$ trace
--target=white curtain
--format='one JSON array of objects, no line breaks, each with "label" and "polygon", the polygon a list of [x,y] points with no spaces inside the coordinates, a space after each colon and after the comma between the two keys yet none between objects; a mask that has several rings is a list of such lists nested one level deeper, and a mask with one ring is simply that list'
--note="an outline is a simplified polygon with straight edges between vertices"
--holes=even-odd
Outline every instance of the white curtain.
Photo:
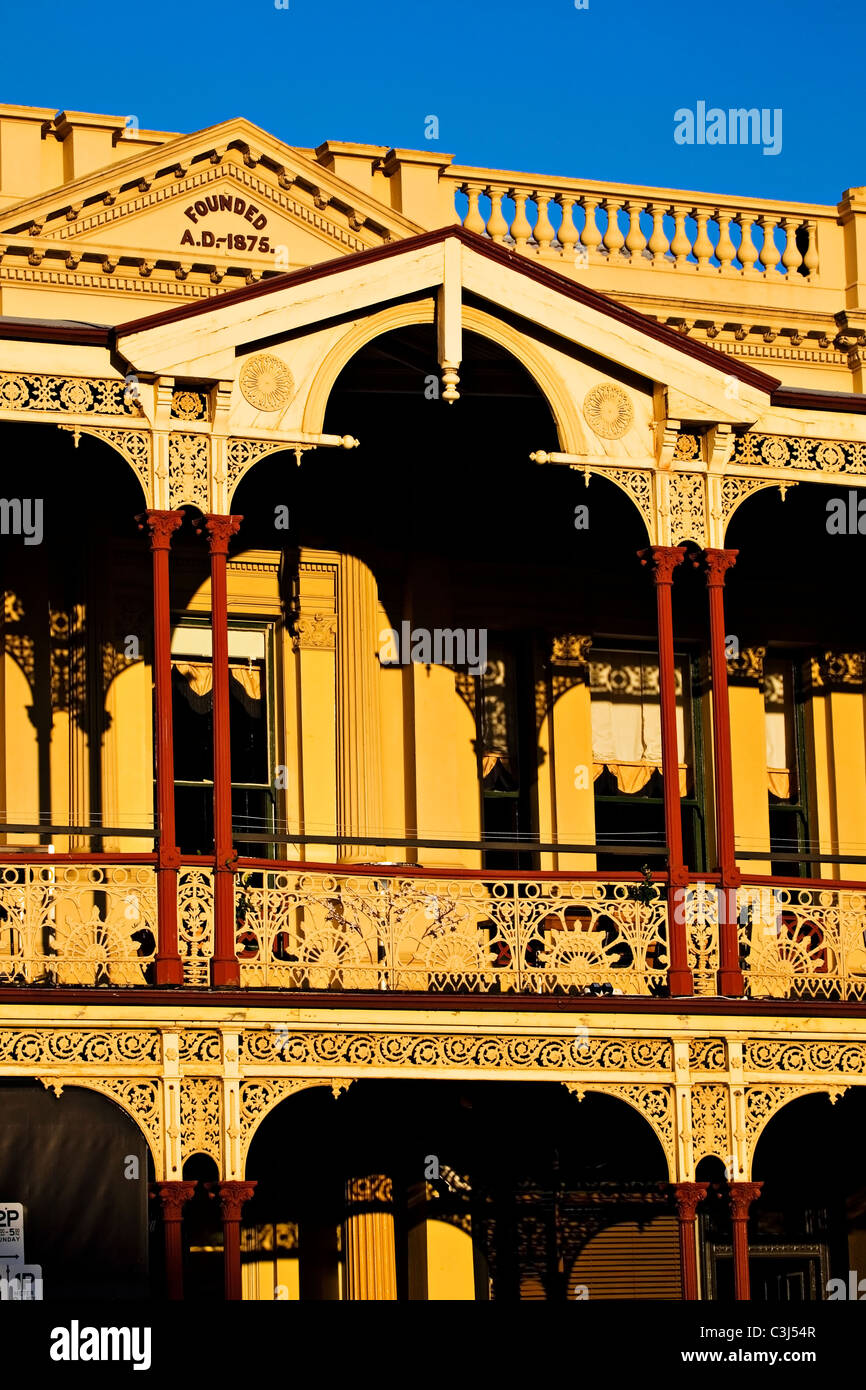
[{"label": "white curtain", "polygon": [[[213,676],[211,663],[177,660],[173,663],[174,669],[184,682],[181,688],[189,703],[196,712],[205,712],[211,709]],[[248,712],[255,717],[260,717],[262,712],[262,673],[259,665],[230,663],[229,671],[230,677],[238,686],[237,693]]]},{"label": "white curtain", "polygon": [[784,670],[780,667],[768,669],[765,665],[764,693],[767,773],[769,791],[776,797],[787,799],[791,796],[791,776],[790,721]]},{"label": "white curtain", "polygon": [[[662,766],[661,730],[658,664],[638,655],[618,654],[613,658],[590,661],[590,677],[594,779],[606,769],[614,775],[620,791],[630,794],[640,791]],[[680,797],[687,794],[689,782],[681,667],[676,667],[678,765]]]}]

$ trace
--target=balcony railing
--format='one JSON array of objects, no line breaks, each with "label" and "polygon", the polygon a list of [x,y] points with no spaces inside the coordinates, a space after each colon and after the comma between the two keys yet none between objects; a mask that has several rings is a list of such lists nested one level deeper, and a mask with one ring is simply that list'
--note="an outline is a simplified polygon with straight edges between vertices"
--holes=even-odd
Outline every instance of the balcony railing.
[{"label": "balcony railing", "polygon": [[[696,995],[716,995],[722,913],[733,914],[748,997],[825,1002],[866,1000],[866,884],[757,881],[723,892],[710,879],[695,882],[671,903],[663,875],[483,873],[370,866],[314,866],[246,860],[235,875],[236,949],[242,988],[318,992],[419,992],[432,994],[662,997],[667,994],[670,930],[683,930]],[[0,985],[150,987],[158,935],[156,856],[8,855],[0,870]],[[214,949],[213,868],[206,859],[184,862],[177,876],[178,938],[186,987],[207,988]]]},{"label": "balcony railing", "polygon": [[9,983],[88,986],[99,985],[135,986],[147,983],[147,970],[155,955],[158,928],[155,868],[146,862],[120,863],[107,859],[71,862],[67,856],[42,855],[36,860],[16,857],[0,866],[0,981]]},{"label": "balcony railing", "polygon": [[741,958],[750,997],[864,1001],[866,997],[866,889],[825,886],[774,886],[772,890],[746,885],[738,891],[738,920]]},{"label": "balcony railing", "polygon": [[540,994],[598,992],[638,995],[663,994],[667,975],[666,906],[658,884],[580,880],[543,881],[521,877],[387,874],[377,870],[335,874],[256,868],[239,876],[235,902],[242,985],[316,989]]},{"label": "balcony railing", "polygon": [[635,268],[689,270],[728,277],[757,276],[797,285],[823,283],[830,266],[842,252],[836,207],[785,203],[626,185],[452,166],[443,176],[454,182],[457,217],[465,228],[521,252],[576,264],[613,264]]}]

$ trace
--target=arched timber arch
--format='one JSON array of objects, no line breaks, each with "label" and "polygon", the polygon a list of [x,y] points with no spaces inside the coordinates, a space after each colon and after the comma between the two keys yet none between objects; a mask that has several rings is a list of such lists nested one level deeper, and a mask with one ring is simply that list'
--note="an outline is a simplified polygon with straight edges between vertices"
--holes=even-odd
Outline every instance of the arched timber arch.
[{"label": "arched timber arch", "polygon": [[246,1176],[247,1161],[252,1141],[266,1118],[287,1098],[301,1091],[318,1087],[329,1087],[335,1099],[351,1084],[351,1078],[316,1077],[312,1078],[281,1078],[274,1080],[252,1080],[243,1082],[240,1089],[240,1164],[242,1173]]},{"label": "arched timber arch", "polygon": [[73,435],[74,448],[78,448],[80,436],[85,434],[98,440],[124,459],[141,489],[144,507],[151,509],[154,505],[153,468],[153,457],[152,438],[148,430],[132,427],[86,426],[59,424],[58,428]]},{"label": "arched timber arch", "polygon": [[88,1089],[101,1094],[127,1114],[144,1138],[153,1159],[155,1181],[161,1181],[165,1175],[163,1146],[162,1103],[158,1081],[140,1077],[132,1079],[77,1076],[69,1079],[52,1076],[39,1076],[45,1089],[52,1089],[58,1097],[66,1086]]},{"label": "arched timber arch", "polygon": [[771,1119],[790,1103],[809,1095],[828,1094],[833,1105],[849,1088],[849,1084],[827,1082],[801,1085],[751,1085],[746,1087],[745,1099],[746,1115],[746,1170],[744,1176],[746,1180],[751,1180],[757,1144]]},{"label": "arched timber arch", "polygon": [[[576,408],[569,391],[537,345],[506,323],[474,307],[463,305],[462,328],[496,343],[518,362],[531,377],[549,406],[553,416],[560,448],[565,452],[586,452],[587,446]],[[435,323],[435,314],[433,301],[414,301],[404,304],[391,306],[353,326],[330,350],[316,373],[308,394],[302,424],[304,433],[321,433],[330,394],[342,370],[363,347],[377,338],[396,329],[413,325]]]},{"label": "arched timber arch", "polygon": [[676,1161],[676,1134],[674,1100],[671,1086],[651,1083],[597,1085],[592,1082],[566,1081],[564,1085],[579,1100],[592,1093],[621,1100],[635,1110],[650,1127],[659,1143],[668,1169],[669,1181],[677,1180]]}]

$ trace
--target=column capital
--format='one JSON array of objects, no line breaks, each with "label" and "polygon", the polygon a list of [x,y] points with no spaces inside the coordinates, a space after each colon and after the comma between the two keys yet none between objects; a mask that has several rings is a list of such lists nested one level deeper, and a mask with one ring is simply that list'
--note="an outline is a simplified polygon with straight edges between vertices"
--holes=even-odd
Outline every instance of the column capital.
[{"label": "column capital", "polygon": [[243,517],[239,515],[206,514],[196,529],[198,534],[207,533],[210,553],[214,555],[227,555],[230,538],[239,530]]},{"label": "column capital", "polygon": [[685,547],[651,546],[636,553],[642,564],[649,569],[656,585],[671,585],[673,581],[673,570],[684,561],[687,552]]},{"label": "column capital", "polygon": [[194,1195],[198,1185],[196,1181],[176,1180],[157,1181],[151,1185],[150,1194],[159,1201],[162,1215],[164,1221],[181,1221],[184,1208]]},{"label": "column capital", "polygon": [[747,1221],[751,1204],[759,1198],[764,1182],[729,1182],[728,1187],[728,1197],[731,1216],[734,1221]]},{"label": "column capital", "polygon": [[219,1202],[221,1218],[224,1222],[233,1221],[240,1221],[243,1207],[252,1198],[257,1185],[257,1181],[221,1180],[205,1184],[210,1196]]},{"label": "column capital", "polygon": [[174,511],[147,510],[136,517],[139,529],[148,531],[150,536],[151,550],[169,550],[173,533],[181,526],[185,515],[184,510]]},{"label": "column capital", "polygon": [[675,1200],[679,1221],[693,1221],[696,1215],[697,1207],[706,1196],[709,1186],[709,1182],[678,1182],[671,1185],[671,1192]]},{"label": "column capital", "polygon": [[704,571],[708,587],[723,587],[727,570],[733,567],[739,554],[738,550],[708,548],[703,552],[703,556],[693,562],[696,568],[700,568]]}]

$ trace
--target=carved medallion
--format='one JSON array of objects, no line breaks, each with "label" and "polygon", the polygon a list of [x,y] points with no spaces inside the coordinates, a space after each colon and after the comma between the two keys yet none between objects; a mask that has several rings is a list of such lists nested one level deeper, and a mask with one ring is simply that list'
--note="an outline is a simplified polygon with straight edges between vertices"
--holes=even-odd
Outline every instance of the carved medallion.
[{"label": "carved medallion", "polygon": [[247,361],[241,371],[239,381],[241,391],[245,399],[258,410],[274,411],[288,403],[294,389],[294,383],[290,371],[280,359],[271,355],[260,354]]},{"label": "carved medallion", "polygon": [[619,387],[609,383],[603,383],[592,388],[586,395],[583,405],[584,416],[594,433],[601,438],[614,439],[622,437],[632,425],[634,416],[632,403],[626,392]]}]

